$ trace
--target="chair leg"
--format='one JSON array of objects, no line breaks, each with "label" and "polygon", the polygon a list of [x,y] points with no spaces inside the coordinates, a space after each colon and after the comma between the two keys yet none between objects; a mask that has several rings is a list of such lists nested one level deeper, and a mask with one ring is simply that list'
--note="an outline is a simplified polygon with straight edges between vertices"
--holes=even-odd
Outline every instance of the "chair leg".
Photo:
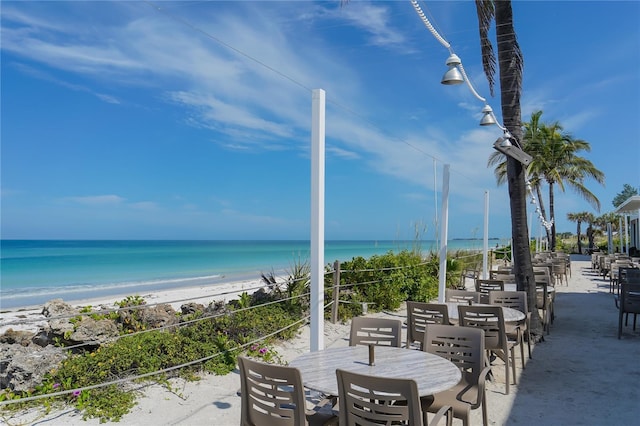
[{"label": "chair leg", "polygon": [[483,422],[483,426],[488,426],[488,417],[487,413],[486,402],[485,394],[483,391],[482,400],[482,412]]},{"label": "chair leg", "polygon": [[622,327],[623,317],[623,313],[620,307],[619,317],[618,334],[618,339],[621,339]]},{"label": "chair leg", "polygon": [[514,385],[517,385],[516,364],[515,366],[515,347],[512,347],[511,350],[511,363]]},{"label": "chair leg", "polygon": [[504,360],[505,362],[505,373],[506,391],[506,395],[509,395],[510,378],[509,375],[509,352],[507,349],[503,349],[505,358]]}]

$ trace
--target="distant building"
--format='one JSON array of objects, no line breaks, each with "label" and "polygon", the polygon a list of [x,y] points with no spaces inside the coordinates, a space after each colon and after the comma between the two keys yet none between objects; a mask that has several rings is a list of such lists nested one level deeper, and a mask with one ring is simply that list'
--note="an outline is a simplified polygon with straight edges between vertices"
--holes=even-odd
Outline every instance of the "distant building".
[{"label": "distant building", "polygon": [[[615,214],[623,215],[628,222],[629,226],[628,228],[629,236],[629,245],[628,245],[630,254],[636,256],[640,256],[640,225],[639,221],[640,215],[640,195],[635,195],[622,202],[614,212]],[[631,251],[635,248],[635,254]],[[624,227],[622,231],[624,233]]]}]

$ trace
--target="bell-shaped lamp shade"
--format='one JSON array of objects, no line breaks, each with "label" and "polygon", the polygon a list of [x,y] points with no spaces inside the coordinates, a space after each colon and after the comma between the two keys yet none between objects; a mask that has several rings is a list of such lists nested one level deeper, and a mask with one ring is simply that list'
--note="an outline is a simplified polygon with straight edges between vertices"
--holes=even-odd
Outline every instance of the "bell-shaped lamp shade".
[{"label": "bell-shaped lamp shade", "polygon": [[463,76],[457,67],[461,62],[458,56],[452,53],[446,60],[446,64],[449,68],[447,72],[444,75],[441,81],[441,84],[448,85],[454,85],[459,84],[464,82]]},{"label": "bell-shaped lamp shade", "polygon": [[495,125],[497,123],[496,122],[490,113],[486,113],[482,118],[480,122],[480,125],[483,126]]},{"label": "bell-shaped lamp shade", "polygon": [[480,122],[480,125],[483,126],[495,125],[496,123],[495,118],[494,120],[492,108],[488,105],[485,105],[482,111],[484,115],[483,116]]},{"label": "bell-shaped lamp shade", "polygon": [[500,144],[500,146],[505,147],[509,147],[513,145],[508,137],[504,137]]},{"label": "bell-shaped lamp shade", "polygon": [[441,84],[448,85],[455,85],[463,83],[464,81],[463,77],[459,70],[455,66],[451,66],[447,72],[442,76]]}]

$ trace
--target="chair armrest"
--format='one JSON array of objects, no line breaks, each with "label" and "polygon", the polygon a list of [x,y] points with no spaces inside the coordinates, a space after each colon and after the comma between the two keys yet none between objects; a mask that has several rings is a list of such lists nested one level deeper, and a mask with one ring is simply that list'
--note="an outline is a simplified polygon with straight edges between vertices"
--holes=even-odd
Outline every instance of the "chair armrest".
[{"label": "chair armrest", "polygon": [[482,371],[480,372],[478,381],[478,385],[484,387],[484,383],[487,377],[491,371],[491,366],[486,366],[488,367],[484,367]]},{"label": "chair armrest", "polygon": [[[451,406],[445,405],[438,410],[434,417],[428,425],[429,426],[436,426],[444,416],[447,420],[447,425],[450,425],[453,415],[453,411]],[[424,422],[425,426],[427,426],[426,412],[425,410],[424,415]]]},{"label": "chair armrest", "polygon": [[480,373],[478,380],[478,397],[475,404],[471,405],[473,409],[480,407],[483,402],[484,397],[485,393],[485,386],[486,378],[491,371],[491,367],[489,366],[483,368],[483,369]]}]

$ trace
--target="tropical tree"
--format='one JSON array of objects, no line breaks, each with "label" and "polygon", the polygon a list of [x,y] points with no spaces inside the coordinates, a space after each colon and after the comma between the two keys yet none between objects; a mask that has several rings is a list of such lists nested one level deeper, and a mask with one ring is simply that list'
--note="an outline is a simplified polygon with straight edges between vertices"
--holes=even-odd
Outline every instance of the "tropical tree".
[{"label": "tropical tree", "polygon": [[632,196],[638,195],[638,190],[629,184],[624,184],[621,192],[616,195],[612,201],[613,206],[617,208],[619,206],[625,201]]},{"label": "tropical tree", "polygon": [[594,225],[596,221],[596,217],[591,213],[587,213],[585,217],[585,222],[587,222],[588,226],[586,231],[588,240],[588,246],[589,250],[593,250],[596,248],[595,243],[595,235],[597,231]]},{"label": "tropical tree", "polygon": [[[510,1],[475,0],[478,18],[483,67],[492,96],[494,92],[496,65],[496,58],[489,35],[491,24],[495,19],[498,68],[501,93],[501,109],[504,125],[516,142],[523,141],[520,100],[522,85],[523,57],[517,39],[513,23],[513,13]],[[506,177],[508,185],[511,212],[512,244],[514,256],[514,269],[518,290],[527,292],[528,306],[536,306],[536,289],[529,245],[529,237],[526,206],[527,202],[527,192],[525,180],[525,167],[514,158],[506,157]],[[531,331],[538,339],[542,337],[542,326],[537,310],[532,308]]]},{"label": "tropical tree", "polygon": [[[604,173],[597,169],[592,162],[578,155],[581,151],[589,152],[591,148],[589,143],[583,140],[574,138],[571,134],[564,132],[562,126],[557,122],[546,124],[539,122],[541,112],[537,111],[532,114],[532,120],[527,125],[528,129],[526,133],[529,137],[525,139],[523,149],[534,158],[528,167],[528,171],[532,185],[538,187],[544,182],[548,185],[549,207],[549,221],[551,225],[551,238],[550,243],[551,251],[555,250],[556,242],[555,211],[555,197],[554,190],[555,186],[565,193],[565,186],[569,186],[598,211],[600,210],[600,201],[584,184],[585,178],[590,178],[601,184],[604,184]],[[537,128],[532,130],[534,123]]]},{"label": "tropical tree", "polygon": [[594,223],[598,228],[598,232],[601,234],[607,234],[608,228],[610,224],[611,227],[611,232],[618,232],[618,235],[620,235],[621,230],[619,225],[621,216],[613,212],[608,212],[596,218],[595,219]]},{"label": "tropical tree", "polygon": [[581,212],[577,213],[567,213],[567,219],[572,222],[577,222],[577,250],[579,254],[582,254],[582,243],[581,226],[583,222],[588,222],[591,226],[590,219],[594,216],[588,212]]},{"label": "tropical tree", "polygon": [[[523,139],[525,144],[529,141],[535,140],[543,137],[545,126],[539,121],[543,111],[536,111],[532,113],[529,123],[523,123],[524,131]],[[540,180],[534,175],[530,181],[530,185],[535,189],[539,208],[541,216],[546,219],[548,217],[546,212],[544,200],[541,189]],[[544,226],[548,243],[552,241],[551,228],[546,226]]]},{"label": "tropical tree", "polygon": [[[506,163],[506,156],[500,152],[496,151],[490,155],[488,162],[488,167],[494,167],[494,172],[498,186],[507,182]],[[540,137],[541,129],[540,117],[543,111],[537,111],[532,114],[530,123],[523,123],[523,141],[525,142]],[[536,192],[538,208],[542,217],[546,219],[547,215],[543,197],[541,191],[540,180],[534,176],[529,182],[531,186]],[[551,243],[551,228],[545,226],[547,241]]]},{"label": "tropical tree", "polygon": [[[488,81],[491,94],[494,95],[496,64],[498,64],[499,77],[501,92],[501,110],[505,128],[515,142],[522,141],[522,131],[520,99],[522,87],[523,58],[517,39],[513,23],[513,13],[510,1],[475,0],[478,19],[483,68]],[[529,245],[529,236],[526,206],[527,196],[524,166],[514,158],[507,157],[506,168],[511,214],[513,262],[518,291],[527,291],[528,306],[536,306],[537,295]],[[537,309],[531,309],[531,333],[539,339],[543,339],[543,329]],[[496,29],[497,61],[489,35],[491,24],[495,20]],[[343,5],[349,0],[342,0]]]}]

